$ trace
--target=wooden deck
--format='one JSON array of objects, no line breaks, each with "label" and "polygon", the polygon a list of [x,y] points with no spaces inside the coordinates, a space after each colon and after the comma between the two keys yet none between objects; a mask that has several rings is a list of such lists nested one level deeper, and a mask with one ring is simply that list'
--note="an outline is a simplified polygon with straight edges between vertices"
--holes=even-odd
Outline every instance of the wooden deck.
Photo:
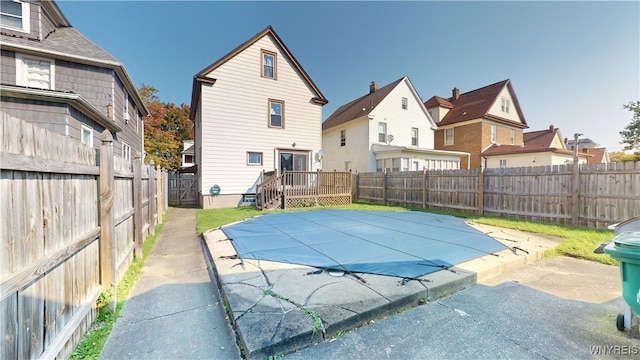
[{"label": "wooden deck", "polygon": [[264,180],[257,188],[257,199],[256,206],[263,210],[277,208],[293,208],[319,206],[348,205],[352,203],[352,172],[324,172],[318,171],[312,172],[286,171],[280,175],[275,175]]}]

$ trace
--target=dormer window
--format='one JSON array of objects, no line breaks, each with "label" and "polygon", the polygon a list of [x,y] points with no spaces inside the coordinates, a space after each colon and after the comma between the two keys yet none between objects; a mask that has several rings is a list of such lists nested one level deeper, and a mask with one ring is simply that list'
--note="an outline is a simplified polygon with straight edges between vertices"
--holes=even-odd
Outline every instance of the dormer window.
[{"label": "dormer window", "polygon": [[0,10],[0,27],[30,33],[29,19],[30,9],[29,3],[20,1],[2,0]]},{"label": "dormer window", "polygon": [[54,89],[54,60],[20,55],[16,53],[16,74],[17,84],[23,86],[44,89]]},{"label": "dormer window", "polygon": [[262,50],[261,53],[262,61],[261,59],[262,65],[262,77],[273,79],[276,80],[276,53],[270,52],[266,50]]},{"label": "dormer window", "polygon": [[501,100],[501,111],[507,113],[509,113],[509,109],[510,103],[508,98],[502,97]]}]

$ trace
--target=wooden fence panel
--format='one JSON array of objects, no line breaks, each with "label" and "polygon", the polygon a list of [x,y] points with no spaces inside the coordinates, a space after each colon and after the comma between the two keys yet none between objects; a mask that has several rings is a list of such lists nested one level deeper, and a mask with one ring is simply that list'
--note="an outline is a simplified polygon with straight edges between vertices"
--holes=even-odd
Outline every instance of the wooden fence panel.
[{"label": "wooden fence panel", "polygon": [[[535,167],[488,169],[481,173],[479,169],[463,170],[434,170],[421,173],[413,172],[361,173],[355,174],[354,191],[356,200],[373,203],[448,210],[478,212],[486,215],[562,224],[573,224],[601,228],[640,215],[640,162],[580,165],[574,175],[573,164]],[[573,194],[574,181],[577,185],[577,195]]]},{"label": "wooden fence panel", "polygon": [[[25,358],[67,358],[96,315],[95,302],[102,289],[100,270],[106,254],[100,251],[101,233],[104,216],[100,211],[98,184],[110,181],[100,181],[100,170],[96,163],[96,150],[76,140],[47,131],[34,125],[3,114],[0,123],[0,249],[0,313],[0,357],[4,359]],[[112,196],[116,227],[114,233],[103,239],[119,253],[118,280],[133,257],[133,220],[137,215],[149,229],[149,220],[156,221],[152,213],[134,212],[133,174],[130,162],[111,157],[102,160],[101,165],[112,165],[113,187],[105,189],[105,195]],[[146,200],[146,208],[150,206],[149,198],[156,198],[155,189],[141,183],[140,187]],[[144,181],[149,182],[149,172],[143,167]]]}]

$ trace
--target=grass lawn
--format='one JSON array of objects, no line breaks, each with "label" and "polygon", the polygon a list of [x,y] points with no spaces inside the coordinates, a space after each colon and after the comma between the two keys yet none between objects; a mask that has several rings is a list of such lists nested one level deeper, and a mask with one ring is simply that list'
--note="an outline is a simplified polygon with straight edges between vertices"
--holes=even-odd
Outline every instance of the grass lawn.
[{"label": "grass lawn", "polygon": [[[445,211],[429,211],[431,212],[465,218],[476,223],[489,225],[563,238],[565,240],[553,249],[547,251],[545,256],[566,256],[585,259],[605,264],[614,265],[619,264],[607,254],[596,254],[592,251],[597,248],[599,244],[611,240],[615,235],[613,231],[574,226],[566,226],[494,217],[481,216],[474,214]],[[273,210],[266,212],[260,211],[254,207],[250,207],[197,210],[197,230],[199,234],[206,230],[219,227],[223,225],[266,213],[274,213],[298,211],[309,211],[321,209],[340,209],[378,211],[406,211],[410,210],[427,211],[423,209],[410,209],[394,206],[388,206],[358,203],[346,206],[303,208],[287,210]]]}]

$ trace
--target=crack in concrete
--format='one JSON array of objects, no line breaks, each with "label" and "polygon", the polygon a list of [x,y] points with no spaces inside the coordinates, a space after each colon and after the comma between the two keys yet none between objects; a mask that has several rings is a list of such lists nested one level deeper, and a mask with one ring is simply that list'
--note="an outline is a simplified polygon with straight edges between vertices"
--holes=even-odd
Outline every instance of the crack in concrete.
[{"label": "crack in concrete", "polygon": [[219,300],[214,303],[182,310],[167,314],[156,316],[150,318],[129,322],[128,322],[123,325],[128,325],[126,326],[142,323],[148,321],[159,319],[179,314],[199,309],[205,308],[209,308],[217,306],[219,304]]},{"label": "crack in concrete", "polygon": [[463,317],[469,318],[472,322],[476,323],[495,334],[502,337],[508,341],[521,348],[535,355],[547,360],[551,359],[541,354],[533,349],[529,347],[525,346],[509,336],[510,334],[504,333],[489,326],[484,323],[480,320],[473,317],[469,314],[461,310],[443,303],[438,300],[436,303],[448,309],[453,311],[457,315]]}]

